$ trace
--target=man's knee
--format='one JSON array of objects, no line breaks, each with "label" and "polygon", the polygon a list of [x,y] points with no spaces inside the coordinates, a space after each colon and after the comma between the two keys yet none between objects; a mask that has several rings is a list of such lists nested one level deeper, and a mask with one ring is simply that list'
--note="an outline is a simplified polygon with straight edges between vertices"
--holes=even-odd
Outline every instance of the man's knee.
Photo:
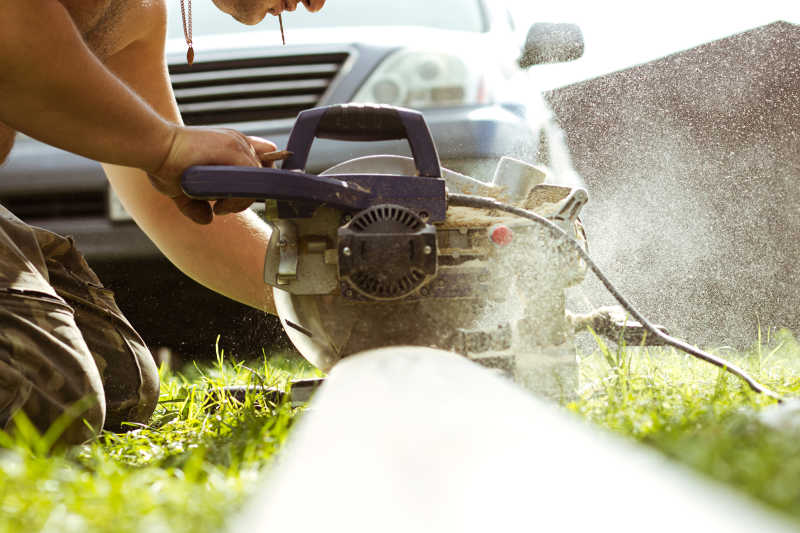
[{"label": "man's knee", "polygon": [[16,431],[17,417],[25,416],[42,435],[52,430],[58,431],[58,440],[63,444],[79,444],[94,437],[103,426],[105,417],[105,404],[102,386],[99,380],[69,377],[62,381],[46,380],[38,381],[23,368],[11,361],[5,360],[5,353],[0,361],[0,427],[12,432]]},{"label": "man's knee", "polygon": [[139,392],[140,402],[140,407],[136,413],[137,421],[141,423],[146,423],[151,416],[158,402],[160,393],[160,381],[158,369],[152,356],[147,348],[142,343],[139,360],[142,382]]},{"label": "man's knee", "polygon": [[105,390],[107,410],[105,428],[112,431],[123,431],[134,428],[136,424],[147,424],[159,400],[160,384],[158,371],[151,353],[135,332],[121,328],[116,331],[121,344],[116,351],[103,351],[101,356],[95,350],[95,360],[102,358],[102,373]]},{"label": "man's knee", "polygon": [[32,403],[37,402],[42,408],[35,424],[42,428],[49,428],[53,427],[58,431],[63,431],[59,436],[58,441],[62,444],[69,445],[80,444],[94,438],[102,429],[105,423],[106,409],[102,385],[98,388],[97,384],[87,383],[84,389],[73,389],[74,401],[68,400],[64,403],[52,403],[42,396],[32,396],[30,403],[22,408],[23,412],[34,411]]},{"label": "man's knee", "polygon": [[119,431],[136,427],[125,423],[143,424],[148,421],[157,403],[159,392],[158,371],[149,350],[118,307],[112,291],[104,287],[81,253],[76,249],[72,240],[39,229],[38,238],[46,259],[50,282],[57,292],[74,310],[75,321],[94,359],[95,364],[100,373],[104,389],[106,405],[105,429]]},{"label": "man's knee", "polygon": [[65,429],[61,440],[70,443],[81,442],[92,436],[102,427],[105,416],[104,389],[97,369],[87,346],[74,320],[71,308],[52,297],[35,293],[0,291],[0,349],[0,397],[5,396],[0,413],[0,423],[7,427],[15,413],[23,412],[41,432],[46,432],[56,421]]}]

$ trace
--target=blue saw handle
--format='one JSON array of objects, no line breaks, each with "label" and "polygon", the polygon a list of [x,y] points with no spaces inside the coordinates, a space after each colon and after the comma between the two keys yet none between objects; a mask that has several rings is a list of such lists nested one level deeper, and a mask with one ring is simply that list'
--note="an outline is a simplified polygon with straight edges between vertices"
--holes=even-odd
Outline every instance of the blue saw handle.
[{"label": "blue saw handle", "polygon": [[311,146],[315,138],[322,138],[347,141],[379,141],[403,139],[408,140],[419,176],[432,177],[441,177],[439,157],[429,130],[422,114],[414,110],[384,105],[340,104],[306,110],[299,114],[288,141],[287,148],[292,154],[282,165],[283,170],[305,170]]}]

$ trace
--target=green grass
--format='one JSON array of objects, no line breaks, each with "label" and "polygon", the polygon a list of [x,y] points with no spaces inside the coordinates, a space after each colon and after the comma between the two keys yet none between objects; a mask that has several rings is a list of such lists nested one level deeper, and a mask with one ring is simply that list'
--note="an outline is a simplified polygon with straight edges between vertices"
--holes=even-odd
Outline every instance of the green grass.
[{"label": "green grass", "polygon": [[[105,434],[92,443],[63,452],[48,451],[48,443],[23,425],[14,437],[0,434],[0,532],[56,531],[61,532],[217,532],[257,486],[259,477],[285,440],[300,411],[286,404],[255,408],[264,399],[252,394],[243,404],[225,398],[209,400],[208,391],[232,384],[264,384],[284,387],[289,378],[316,374],[314,370],[292,358],[275,357],[249,365],[223,361],[221,355],[216,365],[173,373],[163,370],[161,401],[149,425],[121,435]],[[581,396],[567,407],[604,427],[655,448],[715,478],[730,483],[800,520],[800,431],[777,431],[760,423],[757,413],[773,403],[752,393],[736,379],[680,353],[663,349],[620,349],[603,346],[581,359],[582,385]],[[715,353],[728,357],[780,392],[800,396],[800,345],[788,332],[766,335],[746,353],[720,348]]]},{"label": "green grass", "polygon": [[287,404],[262,406],[262,394],[248,395],[243,404],[218,395],[209,397],[208,391],[232,384],[253,384],[284,387],[290,377],[316,374],[311,368],[299,362],[274,357],[256,367],[224,363],[220,357],[216,366],[203,369],[190,368],[183,374],[171,374],[162,369],[162,387],[159,405],[149,425],[121,435],[106,433],[94,442],[60,453],[49,453],[42,445],[43,440],[24,424],[14,437],[3,435],[4,450],[0,456],[0,532],[56,531],[61,532],[193,532],[218,531],[254,487],[260,473],[281,446],[298,411]]},{"label": "green grass", "polygon": [[[764,423],[758,413],[775,406],[775,402],[753,392],[737,378],[715,367],[672,349],[610,349],[601,342],[598,351],[581,361],[582,395],[569,408],[604,427],[653,447],[711,477],[739,488],[800,521],[800,411],[793,415],[798,429],[776,429]],[[710,350],[743,368],[759,381],[788,397],[800,397],[800,345],[788,331],[781,331],[759,339],[750,350],[739,352],[729,349]]]}]

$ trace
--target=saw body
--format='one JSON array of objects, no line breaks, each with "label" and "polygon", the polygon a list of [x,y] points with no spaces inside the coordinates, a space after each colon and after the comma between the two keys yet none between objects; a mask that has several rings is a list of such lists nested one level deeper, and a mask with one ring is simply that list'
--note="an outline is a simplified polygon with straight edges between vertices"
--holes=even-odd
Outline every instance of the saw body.
[{"label": "saw body", "polygon": [[[264,281],[273,287],[277,311],[285,330],[303,357],[326,372],[342,358],[368,349],[400,345],[428,346],[459,353],[485,365],[500,368],[546,395],[559,395],[575,387],[578,372],[572,345],[573,326],[565,316],[564,290],[582,280],[587,269],[579,257],[530,221],[503,213],[446,204],[448,193],[486,196],[536,212],[582,239],[578,216],[588,198],[585,190],[546,183],[547,174],[540,168],[509,158],[501,158],[492,181],[482,181],[442,168],[427,126],[419,113],[399,108],[349,105],[313,109],[300,114],[286,148],[293,154],[280,169],[225,167],[193,167],[184,176],[184,190],[194,198],[248,197],[264,200],[266,220],[274,227],[265,258]],[[319,137],[355,141],[407,138],[414,158],[374,155],[345,162],[317,176],[303,172],[313,139]]]}]

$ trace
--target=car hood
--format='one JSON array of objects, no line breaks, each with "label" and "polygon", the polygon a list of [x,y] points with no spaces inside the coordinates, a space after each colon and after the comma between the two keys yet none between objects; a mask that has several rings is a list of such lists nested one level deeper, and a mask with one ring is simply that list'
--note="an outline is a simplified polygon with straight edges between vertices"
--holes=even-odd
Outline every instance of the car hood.
[{"label": "car hood", "polygon": [[[334,46],[341,47],[367,45],[386,47],[408,47],[410,42],[415,47],[441,49],[478,49],[493,48],[491,43],[497,41],[497,35],[489,33],[464,32],[423,27],[407,26],[366,27],[360,26],[328,28],[292,29],[289,25],[286,29],[287,47],[280,45],[280,33],[274,30],[262,31],[246,31],[229,34],[194,36],[194,46],[198,60],[202,60],[203,51],[211,51],[215,52],[241,50],[249,50],[279,54],[285,53],[295,47],[307,47]],[[170,55],[185,56],[186,44],[182,39],[171,39],[167,45],[167,50]]]}]

